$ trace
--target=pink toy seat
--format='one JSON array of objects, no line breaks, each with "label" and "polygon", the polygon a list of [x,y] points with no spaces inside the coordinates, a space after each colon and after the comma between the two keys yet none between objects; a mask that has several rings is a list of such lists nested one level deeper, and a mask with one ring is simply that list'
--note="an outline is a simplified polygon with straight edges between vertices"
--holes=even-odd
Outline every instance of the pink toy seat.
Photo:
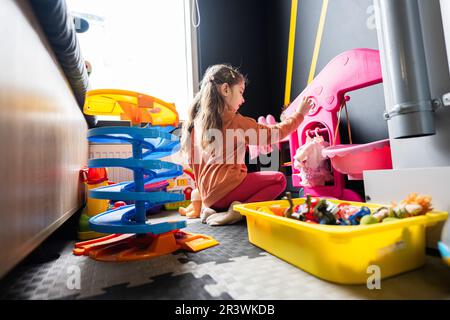
[{"label": "pink toy seat", "polygon": [[363,170],[392,169],[392,163],[390,145],[389,139],[382,140],[365,144],[338,145],[326,148],[322,152],[323,155],[329,157],[331,160],[332,166],[338,171],[344,174],[347,174],[350,180],[359,180],[363,179]]},{"label": "pink toy seat", "polygon": [[[285,118],[297,110],[299,104],[305,96],[313,100],[314,106],[296,131],[289,136],[291,159],[293,159],[297,149],[306,142],[307,134],[313,131],[318,130],[325,140],[332,144],[340,144],[340,136],[334,136],[338,124],[337,115],[347,92],[362,88],[382,82],[382,77],[379,51],[370,49],[361,48],[347,51],[340,54],[330,61],[315,78],[291,104],[282,114]],[[333,169],[334,184],[318,187],[304,188],[305,193],[316,196],[331,197],[345,200],[362,201],[361,197],[351,190],[345,189],[343,175],[335,169]],[[292,178],[293,186],[302,187],[299,171],[292,165]]]}]

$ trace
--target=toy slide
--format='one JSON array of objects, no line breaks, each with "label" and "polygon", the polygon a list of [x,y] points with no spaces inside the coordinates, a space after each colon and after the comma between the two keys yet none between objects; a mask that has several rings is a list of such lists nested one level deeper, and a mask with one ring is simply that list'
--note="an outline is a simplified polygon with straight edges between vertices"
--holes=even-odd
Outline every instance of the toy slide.
[{"label": "toy slide", "polygon": [[[185,196],[145,187],[183,174],[182,166],[156,159],[167,156],[179,150],[179,138],[169,132],[175,128],[169,124],[178,122],[178,115],[174,109],[157,99],[149,100],[148,96],[129,92],[125,95],[116,94],[110,90],[97,90],[88,94],[87,105],[92,114],[96,112],[125,113],[131,115],[133,127],[105,127],[93,129],[88,132],[88,141],[96,143],[131,143],[133,150],[133,157],[125,159],[111,158],[89,160],[88,166],[93,168],[110,167],[123,167],[133,171],[134,181],[105,186],[90,190],[89,193],[92,198],[131,201],[135,203],[101,213],[89,219],[89,228],[97,232],[114,234],[103,238],[75,244],[74,255],[88,255],[93,259],[105,261],[125,261],[149,258],[169,253],[182,248],[193,251],[197,251],[218,244],[216,240],[205,235],[196,235],[178,230],[187,226],[185,218],[169,219],[147,219],[146,210],[157,205],[184,200]],[[140,127],[140,121],[155,122],[165,127],[157,126]],[[151,118],[146,119],[140,108],[151,108]],[[154,107],[154,102],[167,108]],[[123,109],[123,100],[127,100],[127,107]]]}]

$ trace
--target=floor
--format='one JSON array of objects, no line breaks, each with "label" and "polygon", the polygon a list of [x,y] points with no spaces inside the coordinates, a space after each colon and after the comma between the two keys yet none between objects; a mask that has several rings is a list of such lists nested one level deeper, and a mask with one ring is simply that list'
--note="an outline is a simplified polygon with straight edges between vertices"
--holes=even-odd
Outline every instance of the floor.
[{"label": "floor", "polygon": [[[86,257],[75,256],[71,253],[75,240],[74,233],[76,222],[68,222],[0,281],[0,299],[164,299],[179,300],[247,299],[251,300],[262,299],[293,299],[297,300],[306,299],[450,299],[450,270],[438,256],[428,255],[426,265],[419,269],[381,281],[381,289],[370,290],[364,285],[338,285],[319,279],[249,243],[245,221],[233,225],[218,227],[211,227],[201,223],[198,219],[188,220],[187,231],[211,235],[219,241],[220,245],[195,253],[181,251],[176,253],[144,261],[112,263],[98,262]],[[76,274],[80,276],[78,282],[73,278]],[[176,213],[164,213],[172,216]]]}]

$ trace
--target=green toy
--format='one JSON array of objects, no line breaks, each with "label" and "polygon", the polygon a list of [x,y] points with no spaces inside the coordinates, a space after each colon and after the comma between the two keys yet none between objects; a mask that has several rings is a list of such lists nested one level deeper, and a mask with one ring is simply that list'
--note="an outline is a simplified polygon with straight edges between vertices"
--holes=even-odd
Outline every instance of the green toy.
[{"label": "green toy", "polygon": [[379,223],[378,219],[372,215],[366,215],[361,218],[360,223],[362,225],[374,224]]}]

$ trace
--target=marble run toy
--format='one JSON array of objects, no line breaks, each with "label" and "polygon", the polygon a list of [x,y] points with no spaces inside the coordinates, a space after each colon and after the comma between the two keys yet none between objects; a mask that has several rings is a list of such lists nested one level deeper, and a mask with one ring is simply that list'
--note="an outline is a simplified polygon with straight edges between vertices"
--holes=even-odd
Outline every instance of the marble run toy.
[{"label": "marble run toy", "polygon": [[[168,156],[179,150],[179,138],[171,133],[178,124],[178,116],[174,105],[150,96],[134,92],[119,90],[94,90],[87,94],[84,111],[89,114],[96,114],[120,115],[122,119],[128,119],[132,122],[132,127],[102,127],[89,130],[88,137],[89,142],[114,143],[131,143],[133,150],[133,157],[125,159],[110,158],[102,159],[91,159],[88,164],[89,168],[123,167],[133,171],[134,181],[105,186],[90,190],[89,194],[91,198],[130,201],[134,201],[134,204],[122,206],[99,214],[89,219],[89,226],[92,231],[111,234],[103,238],[77,243],[73,251],[74,255],[88,255],[95,260],[108,261],[125,261],[145,259],[167,254],[182,248],[194,252],[219,244],[216,240],[209,236],[181,231],[187,225],[185,218],[171,219],[147,219],[146,210],[157,205],[183,200],[183,196],[162,191],[146,192],[145,185],[155,183],[179,176],[183,173],[182,166],[156,159]],[[146,127],[141,127],[141,121],[149,123]]]}]

